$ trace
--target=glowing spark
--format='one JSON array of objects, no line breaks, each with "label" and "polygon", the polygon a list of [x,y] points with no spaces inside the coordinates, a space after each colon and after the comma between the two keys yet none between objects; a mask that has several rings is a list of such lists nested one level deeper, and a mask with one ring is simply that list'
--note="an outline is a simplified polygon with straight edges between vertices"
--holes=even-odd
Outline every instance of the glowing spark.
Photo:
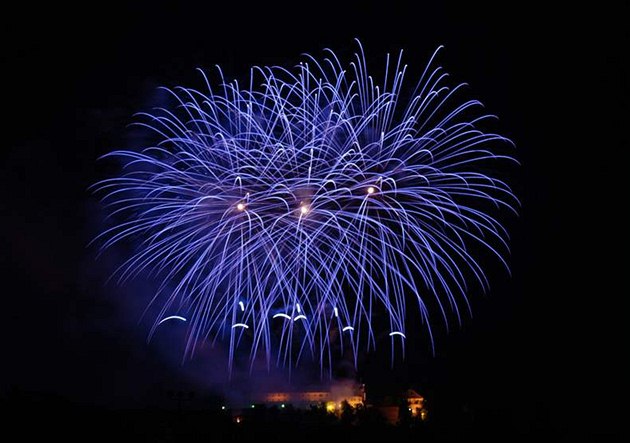
[{"label": "glowing spark", "polygon": [[292,319],[291,316],[288,315],[283,313],[279,313],[274,315],[273,316],[274,319],[280,317],[285,318],[290,320]]},{"label": "glowing spark", "polygon": [[337,317],[338,317],[338,311],[337,307],[334,307],[333,310],[334,316]]},{"label": "glowing spark", "polygon": [[342,332],[350,331],[354,331],[354,327],[351,326],[347,326],[342,329]]},{"label": "glowing spark", "polygon": [[232,329],[239,327],[247,329],[249,329],[249,326],[247,324],[241,323],[234,323],[236,324],[232,325]]},{"label": "glowing spark", "polygon": [[185,322],[187,321],[187,319],[181,316],[174,315],[165,318],[160,321],[159,321],[158,325],[159,325],[169,320],[179,320]]},{"label": "glowing spark", "polygon": [[306,319],[308,318],[304,315],[299,315],[295,317],[294,320],[295,321],[302,319]]},{"label": "glowing spark", "polygon": [[375,188],[372,186],[371,186],[367,188],[367,193],[369,194],[373,194],[375,192]]},{"label": "glowing spark", "polygon": [[301,313],[301,307],[299,303],[295,303],[297,304],[295,305],[298,313]]},{"label": "glowing spark", "polygon": [[389,333],[389,336],[393,336],[398,335],[404,338],[406,338],[405,334],[401,333],[403,332],[398,331],[394,331],[394,332]]},{"label": "glowing spark", "polygon": [[245,309],[244,304],[242,301],[239,301],[238,303],[242,312],[244,312]]},{"label": "glowing spark", "polygon": [[241,211],[245,210],[246,207],[244,203],[239,203],[237,204],[237,208],[240,212]]},{"label": "glowing spark", "polygon": [[302,205],[300,208],[300,210],[301,214],[305,215],[306,214],[309,212],[309,207],[306,205]]}]

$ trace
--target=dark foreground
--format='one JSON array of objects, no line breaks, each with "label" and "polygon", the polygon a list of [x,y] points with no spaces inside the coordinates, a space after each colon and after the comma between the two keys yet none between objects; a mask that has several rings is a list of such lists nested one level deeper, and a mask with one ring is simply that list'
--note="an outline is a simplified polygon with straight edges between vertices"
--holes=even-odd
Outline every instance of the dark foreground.
[{"label": "dark foreground", "polygon": [[520,424],[491,411],[484,411],[473,416],[457,414],[434,417],[424,421],[405,416],[398,425],[388,424],[373,408],[336,417],[322,409],[298,410],[288,406],[283,410],[258,406],[254,410],[232,411],[217,408],[190,410],[183,408],[179,410],[152,408],[148,409],[122,410],[72,405],[53,399],[22,398],[5,400],[2,407],[8,428],[4,432],[18,437],[20,441],[42,441],[57,439],[66,443],[71,442],[120,441],[124,439],[157,442],[232,442],[236,441],[259,442],[346,442],[350,441],[381,442],[482,441],[600,441],[612,436],[605,430],[559,428],[545,422]]}]

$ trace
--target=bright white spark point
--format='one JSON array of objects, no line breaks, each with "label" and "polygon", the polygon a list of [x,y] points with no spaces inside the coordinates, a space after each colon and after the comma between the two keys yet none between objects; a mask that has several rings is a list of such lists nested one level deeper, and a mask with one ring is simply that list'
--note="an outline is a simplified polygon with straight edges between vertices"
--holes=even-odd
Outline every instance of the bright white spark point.
[{"label": "bright white spark point", "polygon": [[237,327],[241,327],[247,329],[249,329],[249,326],[247,324],[241,323],[234,323],[236,324],[232,325],[232,329],[236,328]]},{"label": "bright white spark point", "polygon": [[351,326],[347,326],[342,329],[343,332],[348,331],[354,331],[354,328]]},{"label": "bright white spark point", "polygon": [[337,317],[338,317],[338,311],[337,307],[335,307],[333,308],[334,316]]},{"label": "bright white spark point", "polygon": [[299,303],[296,303],[296,308],[298,313],[301,313],[301,307]]},{"label": "bright white spark point", "polygon": [[295,321],[302,319],[306,319],[307,317],[304,315],[299,315],[295,317],[294,320]]},{"label": "bright white spark point", "polygon": [[283,313],[274,314],[272,318],[276,318],[281,317],[291,320],[291,316],[288,315]]},{"label": "bright white spark point", "polygon": [[394,331],[389,334],[389,336],[399,335],[404,338],[406,338],[405,334],[402,334],[404,333],[398,331]]},{"label": "bright white spark point", "polygon": [[237,208],[239,211],[243,211],[245,208],[245,204],[243,203],[239,203],[237,204]]},{"label": "bright white spark point", "polygon": [[238,302],[238,303],[240,307],[241,311],[245,312],[244,311],[245,309],[244,307],[244,303],[241,301]]},{"label": "bright white spark point", "polygon": [[304,205],[303,204],[300,208],[300,212],[305,215],[306,214],[307,214],[309,210],[308,206]]},{"label": "bright white spark point", "polygon": [[367,193],[369,194],[373,194],[375,192],[375,188],[372,186],[371,186],[367,188]]},{"label": "bright white spark point", "polygon": [[187,321],[186,318],[180,316],[174,315],[172,316],[170,316],[163,319],[158,323],[158,325],[161,324],[166,321],[175,319],[176,320],[184,321],[185,322]]}]

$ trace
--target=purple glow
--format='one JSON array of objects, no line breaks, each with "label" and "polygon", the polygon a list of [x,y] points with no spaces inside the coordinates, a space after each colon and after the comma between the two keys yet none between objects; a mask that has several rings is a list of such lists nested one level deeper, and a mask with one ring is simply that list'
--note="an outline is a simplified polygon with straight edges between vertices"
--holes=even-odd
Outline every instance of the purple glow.
[{"label": "purple glow", "polygon": [[[408,305],[417,310],[433,344],[428,311],[433,310],[446,321],[448,312],[460,320],[460,306],[469,309],[467,296],[471,281],[486,289],[488,285],[477,251],[486,250],[504,263],[508,235],[497,217],[503,210],[515,212],[517,201],[507,184],[493,174],[512,156],[496,153],[497,147],[510,148],[511,142],[503,136],[482,130],[494,116],[484,114],[480,101],[458,99],[463,85],[448,85],[445,71],[435,64],[435,51],[414,88],[402,90],[407,67],[399,57],[387,58],[384,78],[369,77],[361,45],[351,64],[342,64],[331,50],[321,62],[310,56],[292,70],[276,67],[253,67],[249,88],[223,79],[212,83],[204,73],[205,91],[180,87],[169,91],[176,103],[172,108],[140,114],[143,126],[156,133],[155,144],[140,151],[126,150],[109,153],[127,166],[119,176],[104,180],[95,186],[114,215],[128,217],[101,234],[102,249],[131,238],[138,242],[136,252],[115,272],[120,282],[151,270],[163,283],[154,300],[162,307],[158,319],[174,309],[187,314],[191,324],[185,354],[192,354],[199,340],[228,340],[230,360],[239,346],[247,346],[252,359],[259,355],[278,362],[298,361],[305,352],[332,365],[333,330],[355,331],[340,342],[341,354],[349,346],[356,358],[360,350],[375,348],[377,334],[389,330],[405,339],[405,330],[420,324],[406,325]],[[372,312],[381,312],[384,325],[373,324]],[[294,321],[270,322],[279,317]]]}]

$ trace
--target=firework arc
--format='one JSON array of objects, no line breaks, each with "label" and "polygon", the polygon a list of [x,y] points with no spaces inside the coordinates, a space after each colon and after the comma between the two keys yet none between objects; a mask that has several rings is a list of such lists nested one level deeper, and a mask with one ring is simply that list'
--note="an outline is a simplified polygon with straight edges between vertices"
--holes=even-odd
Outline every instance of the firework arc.
[{"label": "firework arc", "polygon": [[[291,365],[307,353],[328,366],[338,354],[374,348],[382,336],[402,349],[409,330],[422,326],[433,344],[430,317],[461,319],[461,310],[469,310],[468,297],[470,282],[489,287],[478,251],[488,251],[507,267],[508,235],[500,221],[503,212],[516,212],[517,201],[508,184],[496,172],[513,160],[509,139],[484,129],[495,116],[485,114],[479,100],[460,100],[465,85],[448,85],[448,76],[435,60],[436,52],[410,88],[403,82],[408,69],[399,56],[386,56],[384,73],[378,78],[368,74],[365,54],[361,45],[349,64],[345,64],[329,49],[321,60],[308,56],[294,68],[254,67],[248,87],[225,80],[220,69],[215,83],[202,71],[205,84],[203,91],[181,87],[167,89],[174,105],[139,114],[138,123],[156,136],[153,144],[141,150],[118,150],[104,156],[117,158],[124,166],[122,172],[93,186],[115,220],[98,238],[102,250],[122,241],[131,241],[137,249],[114,273],[120,282],[148,272],[161,283],[153,302],[162,307],[152,330],[169,318],[187,319],[188,336],[184,355],[192,356],[197,346],[204,341],[229,343],[230,368],[237,349],[248,349],[251,360],[264,355],[268,364]],[[408,324],[409,308],[419,313],[422,325]],[[167,312],[176,312],[182,316],[165,317]]]},{"label": "firework arc", "polygon": [[184,322],[188,321],[183,317],[182,316],[172,315],[173,316],[169,316],[162,319],[157,322],[157,325],[159,325],[167,321],[172,320],[178,320]]}]

